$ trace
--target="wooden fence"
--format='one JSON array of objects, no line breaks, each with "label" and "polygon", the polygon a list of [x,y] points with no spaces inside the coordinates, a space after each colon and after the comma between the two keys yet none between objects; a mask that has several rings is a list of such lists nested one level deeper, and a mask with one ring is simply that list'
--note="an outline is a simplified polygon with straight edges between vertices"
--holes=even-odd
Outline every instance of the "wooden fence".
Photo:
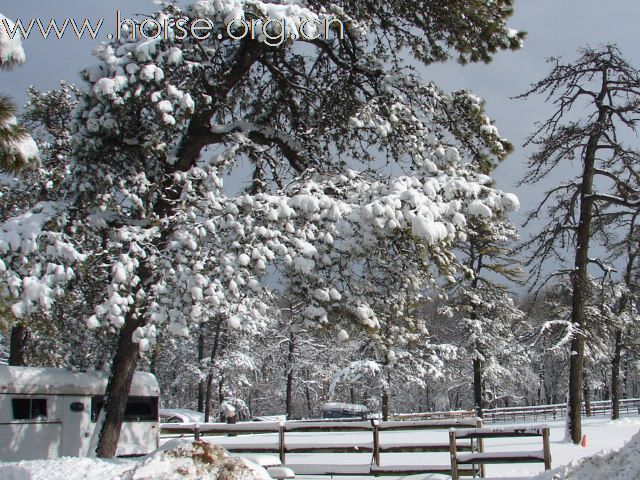
[{"label": "wooden fence", "polygon": [[[299,475],[391,475],[395,476],[432,473],[451,474],[451,464],[394,465],[382,462],[383,455],[389,453],[415,453],[450,452],[450,445],[447,439],[447,430],[452,429],[482,428],[482,420],[474,418],[456,418],[439,420],[395,421],[382,422],[377,420],[344,422],[337,421],[250,422],[234,424],[161,424],[161,432],[163,436],[189,435],[197,440],[209,435],[220,435],[234,436],[246,434],[261,434],[266,433],[277,434],[277,440],[266,438],[252,438],[242,442],[226,437],[216,438],[214,442],[235,453],[272,453],[278,455],[281,464],[289,468]],[[371,462],[367,464],[296,464],[289,461],[288,455],[300,453],[371,453]],[[288,441],[288,434],[305,432],[331,433],[348,432],[371,432],[370,441],[345,441],[334,437],[323,443],[320,436],[310,443],[302,442]],[[444,440],[440,443],[429,443],[417,441],[386,441],[380,433],[410,430],[414,431],[441,430]],[[471,453],[480,451],[481,439],[471,439],[456,445],[458,451]],[[475,476],[480,474],[480,465],[469,464],[458,468],[458,475]]]},{"label": "wooden fence", "polygon": [[[545,425],[534,426],[529,425],[520,427],[496,427],[454,430],[450,430],[449,435],[452,480],[457,480],[461,474],[460,469],[462,465],[481,464],[481,476],[484,477],[484,465],[502,463],[544,463],[546,471],[551,469],[551,457],[549,439],[549,428]],[[541,451],[500,451],[484,452],[483,441],[487,438],[507,438],[538,437],[542,437],[543,447]],[[474,439],[479,441],[479,451],[458,454],[458,442],[461,439],[473,441]]]},{"label": "wooden fence", "polygon": [[[486,423],[530,421],[561,419],[566,417],[567,403],[547,405],[518,407],[506,407],[483,410],[483,421]],[[448,411],[402,414],[396,414],[392,417],[397,420],[440,419],[468,417],[475,415],[475,411],[464,410],[460,411]],[[640,414],[640,399],[620,399],[620,415]],[[611,401],[592,401],[591,406],[591,416],[605,415],[611,415]],[[586,410],[583,403],[582,413],[586,417]]]}]

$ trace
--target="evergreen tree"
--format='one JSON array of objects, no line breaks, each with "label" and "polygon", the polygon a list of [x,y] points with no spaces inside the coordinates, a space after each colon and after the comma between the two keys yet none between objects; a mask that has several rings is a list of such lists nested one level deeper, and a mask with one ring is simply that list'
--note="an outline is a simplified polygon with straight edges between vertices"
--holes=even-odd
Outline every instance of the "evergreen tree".
[{"label": "evergreen tree", "polygon": [[[477,416],[481,417],[486,400],[485,387],[489,382],[487,377],[494,377],[492,385],[504,384],[508,376],[513,381],[511,365],[519,365],[524,375],[527,370],[526,356],[519,339],[524,313],[519,309],[507,288],[496,282],[495,277],[520,284],[521,267],[514,254],[514,243],[518,238],[515,226],[503,215],[495,215],[485,209],[479,208],[477,214],[470,217],[466,239],[458,245],[464,256],[463,260],[469,279],[462,282],[456,289],[451,305],[447,307],[458,322],[459,336],[465,340],[461,344],[469,354],[473,363],[474,406]],[[503,377],[501,382],[497,377]]]},{"label": "evergreen tree", "polygon": [[[612,419],[618,419],[620,412],[620,400],[622,396],[621,362],[625,350],[637,349],[637,321],[639,296],[638,285],[638,278],[640,274],[640,227],[637,223],[640,209],[629,212],[622,212],[618,211],[603,215],[602,222],[608,225],[617,225],[613,232],[622,232],[622,235],[607,234],[605,244],[609,250],[612,260],[616,258],[625,258],[624,265],[621,275],[622,281],[620,285],[611,285],[613,299],[609,305],[612,310],[611,323],[613,330],[613,352],[611,356],[611,385]],[[609,282],[613,283],[613,279],[609,278]],[[613,275],[612,271],[609,276]]]},{"label": "evergreen tree", "polygon": [[[489,60],[495,51],[519,47],[524,36],[504,24],[511,13],[512,0],[460,2],[443,6],[441,2],[401,2],[392,9],[378,1],[328,3],[314,0],[294,4],[199,0],[185,10],[171,4],[145,21],[148,37],[154,30],[151,19],[163,24],[185,17],[210,19],[215,29],[207,40],[179,36],[177,27],[152,40],[123,36],[97,50],[98,64],[83,71],[82,95],[74,115],[72,176],[60,193],[60,199],[14,220],[10,235],[0,226],[0,247],[7,264],[3,272],[14,313],[20,317],[54,302],[83,262],[98,257],[108,281],[87,325],[117,330],[119,335],[105,398],[104,419],[97,451],[102,458],[114,455],[130,384],[140,355],[152,350],[159,330],[186,335],[200,324],[204,312],[227,314],[225,309],[240,305],[253,316],[267,314],[260,296],[270,272],[278,272],[294,285],[294,293],[305,300],[304,316],[309,328],[359,329],[374,339],[382,336],[385,324],[375,316],[375,289],[361,286],[363,270],[373,284],[385,278],[410,287],[401,294],[418,292],[456,271],[452,246],[464,229],[466,215],[483,204],[492,211],[513,210],[516,197],[492,188],[489,174],[511,149],[485,114],[482,100],[468,92],[445,93],[432,84],[424,84],[402,65],[397,52],[406,48],[427,64],[457,54],[461,61]],[[296,31],[310,23],[332,22],[328,38],[307,39]],[[223,177],[242,173],[246,164],[252,179],[240,193],[225,188]],[[244,31],[239,20],[256,20],[267,29],[261,38],[234,39]],[[265,40],[280,35],[283,41],[278,47]],[[411,316],[402,315],[393,320],[410,324]],[[393,168],[378,168],[385,157]]]},{"label": "evergreen tree", "polygon": [[[26,130],[17,123],[15,108],[8,97],[0,95],[0,169],[12,172],[18,171],[38,161],[38,153],[37,146]],[[14,24],[0,13],[0,70],[12,68],[25,62],[25,55],[19,38],[10,38],[5,25],[12,29]]]}]

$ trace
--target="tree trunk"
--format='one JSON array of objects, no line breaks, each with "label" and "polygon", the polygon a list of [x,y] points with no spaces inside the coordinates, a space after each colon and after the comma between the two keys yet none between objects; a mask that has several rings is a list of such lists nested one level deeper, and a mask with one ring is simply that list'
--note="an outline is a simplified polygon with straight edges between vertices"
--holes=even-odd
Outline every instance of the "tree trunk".
[{"label": "tree trunk", "polygon": [[[198,412],[204,412],[205,406],[205,393],[206,387],[204,378],[198,382],[198,406],[197,408]],[[200,328],[200,333],[198,339],[198,364],[201,369],[202,363],[204,359],[205,340],[205,336],[203,332],[202,324]]]},{"label": "tree trunk", "polygon": [[432,411],[430,404],[429,391],[429,387],[427,386],[425,390],[425,397],[424,402],[426,406],[424,411]]},{"label": "tree trunk", "polygon": [[309,386],[311,373],[307,367],[305,370],[305,395],[307,406],[307,418],[311,418],[314,416],[314,412],[312,404],[311,391]]},{"label": "tree trunk", "polygon": [[307,417],[313,417],[313,411],[311,397],[311,392],[308,384],[306,385],[305,386],[305,393],[307,405]]},{"label": "tree trunk", "polygon": [[[483,399],[484,395],[483,388],[483,371],[482,362],[483,356],[478,341],[473,344],[473,371],[474,409],[477,417],[483,418]],[[476,259],[476,251],[474,246],[471,251],[470,264],[474,267],[475,275],[471,285],[474,290],[478,288],[478,279],[483,267],[483,258],[482,254],[478,254]],[[475,320],[477,316],[476,310],[479,306],[474,302],[472,306],[471,318]]]},{"label": "tree trunk", "polygon": [[473,360],[474,388],[474,407],[477,417],[482,418],[483,416],[483,387],[482,362],[479,356],[480,354],[476,349],[476,355]]},{"label": "tree trunk", "polygon": [[286,415],[288,420],[292,419],[293,411],[293,387],[294,375],[293,368],[295,348],[295,337],[293,333],[291,333],[289,339],[287,362],[286,387]]},{"label": "tree trunk", "polygon": [[588,417],[592,416],[591,401],[591,394],[590,389],[588,383],[588,377],[586,373],[587,372],[583,372],[583,393],[585,409],[585,415]]},{"label": "tree trunk", "polygon": [[[612,383],[608,382],[608,379],[605,372],[602,377],[604,377],[603,384],[603,400],[607,401],[612,399],[611,398],[611,384]],[[612,371],[613,369],[613,357],[612,359]],[[615,351],[614,354],[615,356]]]},{"label": "tree trunk", "polygon": [[286,387],[286,401],[285,399],[286,407],[286,416],[288,420],[292,419],[293,411],[293,375],[291,371],[287,372]]},{"label": "tree trunk", "polygon": [[542,371],[539,375],[539,382],[537,392],[537,405],[541,405],[542,401],[542,391],[544,383],[544,374]]},{"label": "tree trunk", "polygon": [[627,353],[623,352],[621,356],[622,356],[622,361],[621,361],[623,369],[622,380],[622,385],[620,398],[623,399],[629,398],[628,394],[628,390],[629,368],[630,368],[629,363],[629,357]]},{"label": "tree trunk", "polygon": [[615,334],[615,343],[614,354],[612,360],[611,387],[612,419],[619,419],[620,415],[621,381],[620,383],[620,370],[622,347],[622,331],[618,329]]},{"label": "tree trunk", "polygon": [[18,323],[11,328],[10,345],[9,366],[27,366],[27,352],[26,348],[30,333],[26,325]]},{"label": "tree trunk", "polygon": [[149,362],[149,372],[155,376],[157,376],[158,370],[158,360],[160,349],[156,346],[153,350],[151,354],[151,358]]},{"label": "tree trunk", "polygon": [[133,334],[139,327],[143,326],[143,322],[133,317],[133,313],[130,312],[120,332],[116,352],[112,366],[104,400],[105,419],[100,432],[96,452],[97,456],[101,458],[110,458],[115,456],[126,405],[138,358],[138,345],[132,341]]},{"label": "tree trunk", "polygon": [[585,309],[585,297],[588,287],[589,246],[591,234],[593,203],[591,196],[593,192],[593,181],[595,173],[595,161],[598,144],[609,115],[608,107],[603,105],[603,101],[608,93],[606,74],[603,79],[603,87],[596,101],[599,111],[596,127],[589,137],[583,158],[583,170],[580,191],[580,215],[576,233],[576,250],[572,280],[572,303],[571,322],[574,329],[571,342],[569,378],[568,421],[568,426],[572,442],[576,444],[580,443],[582,434],[581,426],[582,394],[584,354],[584,340],[583,331],[586,326]]},{"label": "tree trunk", "polygon": [[214,365],[218,350],[223,318],[219,317],[217,320],[213,347],[211,352],[209,370],[206,383],[205,406],[205,423],[210,421],[213,385]]},{"label": "tree trunk", "polygon": [[389,390],[387,387],[383,387],[382,398],[382,412],[384,422],[389,420],[389,405],[390,401]]},{"label": "tree trunk", "polygon": [[391,376],[388,363],[385,363],[384,367],[383,374],[386,378],[382,391],[382,412],[384,421],[389,421],[390,405],[390,401],[391,391],[390,393],[391,385]]},{"label": "tree trunk", "polygon": [[[121,330],[108,384],[105,394],[105,403],[106,417],[100,432],[97,450],[98,457],[110,457],[115,454],[127,397],[131,384],[138,356],[138,346],[131,341],[133,332],[139,327],[145,325],[145,308],[138,309],[134,307],[129,313]],[[176,207],[174,202],[181,196],[181,189],[176,187],[172,174],[180,171],[185,172],[194,166],[199,158],[202,150],[208,143],[202,139],[201,131],[209,131],[212,115],[210,105],[205,110],[194,115],[185,134],[180,142],[178,160],[166,168],[164,181],[160,186],[160,190],[163,194],[157,200],[153,209],[155,214],[160,219],[169,217]],[[266,50],[261,42],[247,41],[243,54],[239,56],[229,70],[228,75],[220,81],[215,102],[223,103],[230,91],[244,76]],[[135,295],[145,286],[153,274],[145,265],[138,270],[139,283]],[[160,251],[164,248],[170,232],[164,231],[158,241],[154,242]]]},{"label": "tree trunk", "polygon": [[218,403],[219,405],[223,403],[225,399],[224,393],[224,389],[225,379],[224,374],[220,374],[220,379],[218,383]]},{"label": "tree trunk", "polygon": [[213,371],[211,367],[207,376],[206,384],[205,403],[205,409],[204,413],[205,413],[204,419],[205,423],[210,421],[212,401],[213,379]]},{"label": "tree trunk", "polygon": [[[584,339],[581,333],[574,333],[570,346],[571,350],[570,361],[569,380],[568,417],[568,426],[571,439],[574,444],[580,443],[582,433],[581,428],[582,406],[583,361],[584,355]],[[583,321],[581,313],[580,316],[580,327]],[[581,299],[573,303],[582,303]],[[573,294],[574,299],[580,295]],[[580,305],[579,309],[582,310]]]}]

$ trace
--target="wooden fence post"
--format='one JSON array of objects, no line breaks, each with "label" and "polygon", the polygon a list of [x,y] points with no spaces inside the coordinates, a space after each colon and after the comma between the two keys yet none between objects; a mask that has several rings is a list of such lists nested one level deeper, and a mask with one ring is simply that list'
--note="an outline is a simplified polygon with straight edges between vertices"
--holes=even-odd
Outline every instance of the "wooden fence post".
[{"label": "wooden fence post", "polygon": [[543,448],[544,458],[545,470],[551,470],[551,454],[550,449],[549,436],[550,432],[548,427],[544,427],[542,432],[543,440]]},{"label": "wooden fence post", "polygon": [[[478,437],[480,438],[477,438],[477,449],[479,453],[483,453],[484,451],[484,440],[482,437]],[[485,464],[481,463],[483,464],[480,464],[480,474],[481,478],[485,478],[486,473],[485,472]],[[476,426],[478,428],[482,428],[483,426],[483,419],[478,419]]]},{"label": "wooden fence post", "polygon": [[194,429],[194,439],[196,442],[200,440],[200,427],[199,423],[196,423]]},{"label": "wooden fence post", "polygon": [[449,445],[450,449],[451,469],[451,474],[452,480],[459,480],[457,458],[457,451],[456,438],[456,434],[454,429],[449,429]]},{"label": "wooden fence post", "polygon": [[380,440],[379,423],[375,418],[371,420],[372,425],[373,439],[373,459],[375,466],[380,466]]},{"label": "wooden fence post", "polygon": [[285,437],[285,428],[284,424],[281,423],[279,427],[279,456],[281,464],[284,465],[286,464],[286,460]]}]

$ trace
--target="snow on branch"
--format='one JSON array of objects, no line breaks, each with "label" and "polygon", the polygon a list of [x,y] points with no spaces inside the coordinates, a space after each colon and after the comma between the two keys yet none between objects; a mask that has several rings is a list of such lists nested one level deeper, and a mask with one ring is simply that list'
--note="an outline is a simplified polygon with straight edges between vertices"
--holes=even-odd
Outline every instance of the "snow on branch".
[{"label": "snow on branch", "polygon": [[12,35],[15,31],[15,26],[13,22],[0,13],[0,68],[5,69],[10,69],[17,65],[24,63],[26,59],[19,34]]}]

